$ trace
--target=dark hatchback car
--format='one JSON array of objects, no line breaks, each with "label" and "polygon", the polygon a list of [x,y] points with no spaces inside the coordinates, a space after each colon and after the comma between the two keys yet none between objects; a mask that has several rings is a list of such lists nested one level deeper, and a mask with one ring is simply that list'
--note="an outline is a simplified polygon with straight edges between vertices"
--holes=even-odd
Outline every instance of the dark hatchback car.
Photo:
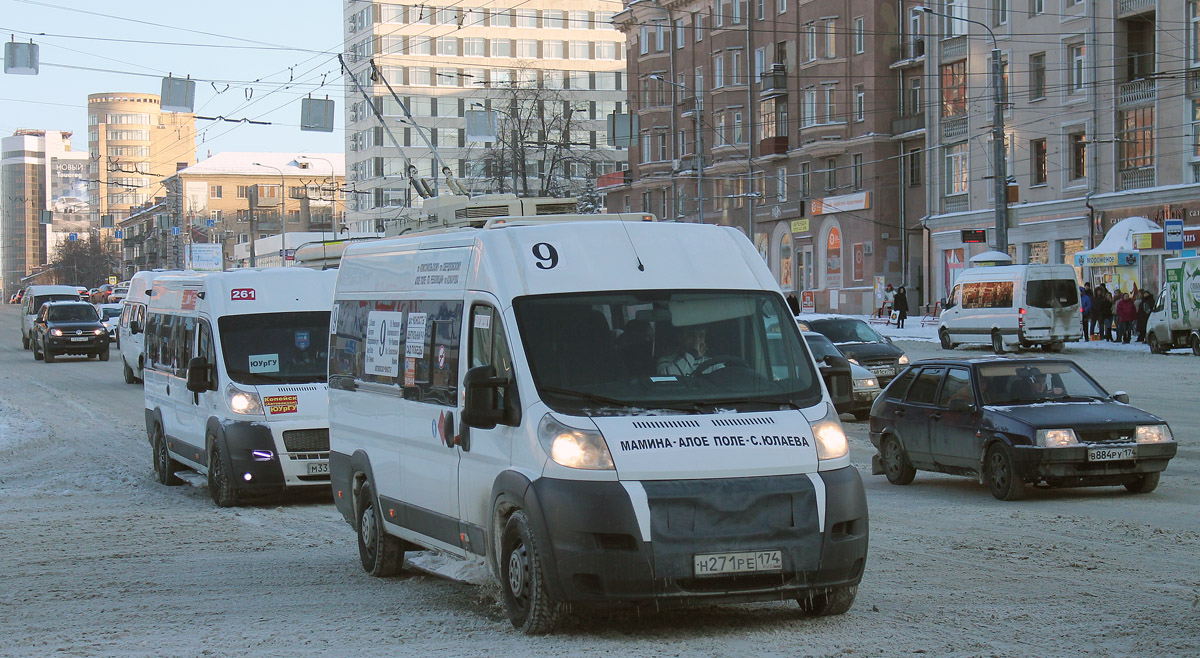
[{"label": "dark hatchback car", "polygon": [[873,461],[873,473],[884,473],[892,484],[909,484],[917,469],[978,477],[997,499],[1014,500],[1022,495],[1028,482],[1053,487],[1123,485],[1132,493],[1148,493],[1157,487],[1161,472],[1178,450],[1170,429],[1162,419],[1129,405],[1126,393],[1109,394],[1073,361],[1062,359],[1008,359],[995,357],[978,359],[944,359],[916,362],[895,379],[880,396],[871,411],[870,438],[878,452]]},{"label": "dark hatchback car", "polygon": [[851,362],[862,366],[872,371],[883,385],[892,380],[902,368],[910,362],[906,354],[889,339],[876,331],[867,323],[857,318],[831,317],[811,319],[797,318],[802,328],[820,333],[830,339]]},{"label": "dark hatchback car", "polygon": [[86,355],[90,358],[97,357],[102,361],[109,361],[109,342],[108,335],[95,306],[90,303],[79,301],[48,302],[42,306],[34,322],[34,334],[31,347],[36,360],[44,359],[45,363],[53,363],[57,355]]}]

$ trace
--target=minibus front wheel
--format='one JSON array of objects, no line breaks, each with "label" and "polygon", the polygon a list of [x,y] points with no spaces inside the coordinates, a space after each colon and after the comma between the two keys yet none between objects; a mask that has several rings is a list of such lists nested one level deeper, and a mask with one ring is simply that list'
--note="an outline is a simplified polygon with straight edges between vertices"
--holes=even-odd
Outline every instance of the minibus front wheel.
[{"label": "minibus front wheel", "polygon": [[505,607],[513,626],[526,635],[541,635],[553,631],[566,613],[566,606],[551,599],[546,582],[547,575],[539,542],[530,525],[528,517],[524,511],[518,510],[511,515],[505,527],[501,542],[501,553],[498,557],[500,581]]}]

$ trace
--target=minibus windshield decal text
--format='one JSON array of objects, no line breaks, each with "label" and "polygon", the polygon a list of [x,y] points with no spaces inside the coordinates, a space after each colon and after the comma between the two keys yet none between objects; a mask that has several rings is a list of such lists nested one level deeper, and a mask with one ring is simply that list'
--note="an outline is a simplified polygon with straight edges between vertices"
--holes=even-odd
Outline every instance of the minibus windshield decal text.
[{"label": "minibus windshield decal text", "polygon": [[620,449],[625,452],[634,451],[686,448],[759,446],[768,447],[780,446],[793,447],[812,447],[806,437],[781,435],[751,435],[747,436],[737,435],[735,436],[704,436],[669,438],[665,437],[624,440],[619,441]]}]

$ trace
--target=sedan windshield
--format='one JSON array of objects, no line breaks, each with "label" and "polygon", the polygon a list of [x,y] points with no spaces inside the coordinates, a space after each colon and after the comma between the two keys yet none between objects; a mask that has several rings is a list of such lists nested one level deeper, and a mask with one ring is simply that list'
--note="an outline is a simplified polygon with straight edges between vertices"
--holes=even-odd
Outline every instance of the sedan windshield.
[{"label": "sedan windshield", "polygon": [[809,321],[808,324],[812,330],[820,333],[827,337],[833,342],[838,344],[847,343],[861,343],[884,342],[884,338],[866,323],[860,320],[852,319],[824,319]]},{"label": "sedan windshield", "polygon": [[641,408],[710,413],[712,405],[811,406],[821,397],[820,383],[794,321],[779,296],[763,292],[721,291],[711,292],[641,291],[633,292],[583,293],[519,298],[513,305],[534,378],[544,401],[555,409]]},{"label": "sedan windshield", "polygon": [[978,371],[984,404],[1017,404],[1041,402],[1056,400],[1069,401],[1082,401],[1108,398],[1107,394],[1072,362],[1052,362],[985,365],[979,367]]},{"label": "sedan windshield", "polygon": [[224,316],[219,319],[222,353],[228,375],[235,381],[246,384],[326,382],[327,377],[327,358],[328,346],[326,339],[329,329],[330,311],[299,312]]}]

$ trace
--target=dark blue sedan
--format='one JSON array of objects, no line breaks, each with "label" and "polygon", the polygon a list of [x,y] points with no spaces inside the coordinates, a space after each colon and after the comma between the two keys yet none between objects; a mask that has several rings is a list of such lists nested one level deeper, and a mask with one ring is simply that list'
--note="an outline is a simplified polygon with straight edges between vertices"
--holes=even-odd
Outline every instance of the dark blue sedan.
[{"label": "dark blue sedan", "polygon": [[1128,404],[1128,396],[1122,392],[1110,394],[1075,363],[1064,359],[1020,359],[991,357],[978,359],[941,359],[916,362],[894,379],[871,409],[870,438],[878,453],[873,460],[873,473],[884,474],[892,484],[910,484],[918,469],[980,478],[998,500],[1017,500],[1029,483],[1058,487],[1122,485],[1133,493],[1148,493],[1157,487],[1160,475],[1178,449],[1170,429],[1164,420]]}]

